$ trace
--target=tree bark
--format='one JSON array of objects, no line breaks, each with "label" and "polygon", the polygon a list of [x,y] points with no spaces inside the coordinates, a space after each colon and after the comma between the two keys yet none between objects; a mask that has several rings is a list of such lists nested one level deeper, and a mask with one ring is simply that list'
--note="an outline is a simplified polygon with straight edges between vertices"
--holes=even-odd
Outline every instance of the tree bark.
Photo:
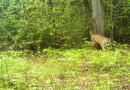
[{"label": "tree bark", "polygon": [[100,0],[92,0],[92,10],[93,18],[93,22],[94,34],[98,34],[104,36],[104,17],[103,13],[104,15],[103,8],[103,7]]},{"label": "tree bark", "polygon": [[112,23],[113,19],[113,5],[112,0],[110,0],[110,37],[112,41],[113,39],[113,23],[112,25],[113,21]]},{"label": "tree bark", "polygon": [[86,32],[87,38],[88,39],[90,40],[91,38],[90,37],[89,30],[91,30],[93,28],[89,26],[92,26],[92,22],[91,24],[90,21],[87,20],[90,19],[92,14],[91,13],[91,1],[87,0],[81,0],[80,3],[81,1],[82,5],[84,16],[86,19],[86,24],[87,22],[86,29],[87,34]]}]

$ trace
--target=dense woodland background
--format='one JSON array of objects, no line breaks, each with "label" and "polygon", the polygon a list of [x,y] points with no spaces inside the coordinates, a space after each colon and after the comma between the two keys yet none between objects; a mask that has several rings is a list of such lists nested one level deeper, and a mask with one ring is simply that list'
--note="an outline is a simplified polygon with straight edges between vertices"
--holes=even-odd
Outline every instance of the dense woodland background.
[{"label": "dense woodland background", "polygon": [[[130,0],[0,0],[0,90],[130,90]],[[92,43],[90,40],[90,30],[95,34],[99,34],[107,37],[112,39],[112,43],[107,47],[105,52],[95,49],[91,49]]]},{"label": "dense woodland background", "polygon": [[[93,30],[93,29],[92,4],[91,0],[0,0],[0,49],[3,50],[10,49],[11,47],[16,50],[23,49],[27,49],[35,51],[41,50],[48,47],[59,48],[63,48],[82,47],[86,40],[90,40],[89,30]],[[104,22],[104,30],[105,36],[109,37],[113,37],[113,39],[117,42],[124,44],[130,44],[130,0],[99,0],[101,3],[103,12]],[[112,30],[113,34],[111,32]]]}]

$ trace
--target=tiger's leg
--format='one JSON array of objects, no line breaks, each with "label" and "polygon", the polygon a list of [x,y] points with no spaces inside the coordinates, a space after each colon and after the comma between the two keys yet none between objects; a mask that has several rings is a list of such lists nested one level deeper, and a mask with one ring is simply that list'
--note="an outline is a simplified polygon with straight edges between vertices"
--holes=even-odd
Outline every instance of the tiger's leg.
[{"label": "tiger's leg", "polygon": [[92,49],[96,48],[95,47],[95,42],[92,42]]},{"label": "tiger's leg", "polygon": [[105,47],[103,43],[102,45],[101,43],[102,51],[105,51]]},{"label": "tiger's leg", "polygon": [[102,51],[105,51],[105,49],[106,48],[102,47]]}]

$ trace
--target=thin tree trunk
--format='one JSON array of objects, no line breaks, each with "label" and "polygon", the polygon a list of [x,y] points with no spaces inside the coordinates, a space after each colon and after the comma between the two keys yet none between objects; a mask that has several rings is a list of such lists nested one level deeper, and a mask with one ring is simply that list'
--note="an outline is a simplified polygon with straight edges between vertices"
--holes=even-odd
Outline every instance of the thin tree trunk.
[{"label": "thin tree trunk", "polygon": [[113,39],[113,23],[112,25],[113,21],[112,23],[113,17],[113,5],[112,0],[110,0],[110,37],[112,41]]},{"label": "thin tree trunk", "polygon": [[104,17],[103,13],[104,15],[103,11],[103,7],[100,0],[92,0],[92,9],[93,17],[93,21],[94,33],[97,34],[104,36]]},{"label": "thin tree trunk", "polygon": [[88,27],[89,24],[89,26],[93,26],[91,25],[93,24],[89,23],[88,18],[90,18],[92,14],[91,13],[91,8],[90,4],[91,6],[91,1],[87,0],[81,0],[80,3],[82,3],[83,13],[86,20],[86,22],[88,25],[86,25],[86,32],[88,33],[86,33],[88,37],[86,38],[90,39],[90,38],[89,34],[90,36],[89,31],[90,29],[91,31],[92,27]]},{"label": "thin tree trunk", "polygon": [[21,0],[21,10],[23,11],[23,15],[24,25],[24,30],[25,34],[27,34],[27,30],[26,19],[25,12],[23,4],[23,1]]}]

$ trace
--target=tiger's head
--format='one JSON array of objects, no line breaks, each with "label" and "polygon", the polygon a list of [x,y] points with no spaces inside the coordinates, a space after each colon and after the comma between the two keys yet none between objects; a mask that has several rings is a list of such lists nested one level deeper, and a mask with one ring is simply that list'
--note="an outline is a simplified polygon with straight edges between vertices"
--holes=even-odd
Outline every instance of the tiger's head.
[{"label": "tiger's head", "polygon": [[111,39],[112,38],[107,38],[105,42],[104,43],[105,48],[106,46],[110,45]]},{"label": "tiger's head", "polygon": [[110,43],[111,42],[111,38],[108,38],[107,41],[107,43]]}]

